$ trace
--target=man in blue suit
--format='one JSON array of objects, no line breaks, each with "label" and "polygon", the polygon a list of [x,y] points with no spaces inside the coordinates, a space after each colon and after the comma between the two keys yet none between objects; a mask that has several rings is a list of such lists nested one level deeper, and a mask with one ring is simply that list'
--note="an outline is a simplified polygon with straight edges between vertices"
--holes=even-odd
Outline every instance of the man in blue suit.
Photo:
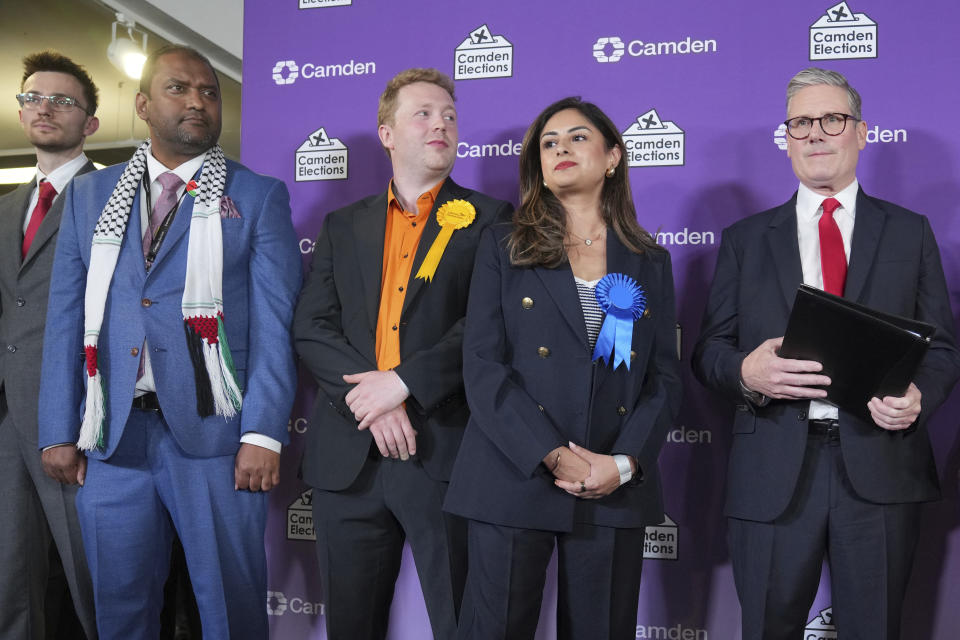
[{"label": "man in blue suit", "polygon": [[[693,369],[700,381],[736,403],[726,502],[731,560],[742,611],[744,640],[800,639],[818,588],[824,556],[830,560],[834,620],[841,639],[898,640],[903,599],[919,534],[920,503],[939,499],[940,490],[926,425],[931,414],[945,401],[960,374],[960,361],[953,330],[954,321],[936,241],[927,218],[864,193],[856,178],[857,157],[866,144],[867,126],[861,117],[861,98],[840,73],[810,67],[796,74],[787,88],[787,151],[800,185],[788,202],[740,221],[724,230],[700,337],[693,356]],[[778,357],[796,289],[802,282],[882,311],[931,323],[937,329],[927,354],[903,397],[871,398],[869,420],[823,401],[831,379],[821,374],[821,363]]]},{"label": "man in blue suit", "polygon": [[96,596],[97,622],[102,638],[155,638],[174,530],[182,542],[206,637],[217,638],[266,638],[266,563],[263,545],[267,491],[278,482],[279,453],[295,389],[295,372],[289,330],[302,272],[285,185],[224,159],[217,142],[221,125],[220,85],[208,60],[192,49],[173,45],[154,52],[147,60],[136,101],[137,115],[148,124],[151,137],[128,162],[105,170],[68,188],[53,275],[43,361],[39,440],[47,473],[62,482],[82,484],[76,502]]}]

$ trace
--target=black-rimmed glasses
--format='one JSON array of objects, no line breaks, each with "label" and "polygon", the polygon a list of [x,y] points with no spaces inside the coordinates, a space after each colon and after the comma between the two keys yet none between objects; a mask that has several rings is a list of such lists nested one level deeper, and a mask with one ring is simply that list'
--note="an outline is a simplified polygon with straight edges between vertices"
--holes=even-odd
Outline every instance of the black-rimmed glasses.
[{"label": "black-rimmed glasses", "polygon": [[809,136],[814,122],[818,122],[821,129],[826,135],[837,136],[843,133],[848,119],[859,121],[859,119],[849,114],[837,113],[829,113],[816,118],[804,116],[795,117],[785,121],[788,134],[793,138],[799,140],[805,139]]},{"label": "black-rimmed glasses", "polygon": [[73,108],[79,109],[92,116],[75,98],[59,95],[44,96],[36,93],[29,92],[27,93],[20,93],[15,96],[22,109],[35,110],[40,108],[44,99],[48,102],[52,109],[56,111],[65,112],[69,111]]}]

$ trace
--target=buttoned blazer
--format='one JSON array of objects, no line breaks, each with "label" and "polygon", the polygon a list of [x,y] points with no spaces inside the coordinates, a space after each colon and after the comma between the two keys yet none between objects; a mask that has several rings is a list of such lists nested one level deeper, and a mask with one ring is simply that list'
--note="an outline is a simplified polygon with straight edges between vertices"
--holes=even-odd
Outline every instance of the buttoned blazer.
[{"label": "buttoned blazer", "polygon": [[[677,354],[673,279],[669,254],[665,249],[636,254],[629,251],[612,231],[607,234],[607,273],[623,273],[635,279],[645,291],[649,312],[633,323],[631,365],[616,368],[592,359],[583,313],[570,264],[555,268],[511,266],[506,244],[510,225],[498,225],[484,234],[474,270],[464,341],[464,377],[471,415],[446,498],[444,509],[470,518],[506,526],[559,531],[570,531],[576,521],[615,527],[639,527],[663,521],[663,509],[657,457],[677,413],[682,392]],[[571,441],[600,454],[626,454],[636,457],[643,476],[599,500],[579,500],[553,485],[553,477],[541,461],[552,450]]]},{"label": "buttoned blazer", "polygon": [[[295,312],[294,333],[297,352],[318,383],[319,391],[311,416],[302,465],[303,477],[312,486],[330,490],[343,490],[355,480],[367,459],[372,440],[369,430],[359,431],[344,397],[353,386],[343,382],[342,375],[376,370],[376,331],[382,280],[387,198],[385,191],[328,214],[317,237],[312,265]],[[512,205],[460,186],[448,177],[439,191],[416,252],[403,303],[399,332],[401,364],[394,369],[410,390],[405,406],[413,428],[418,432],[416,464],[422,464],[430,478],[447,480],[468,417],[461,374],[463,325],[475,252],[481,231],[498,217],[508,217]],[[431,282],[415,278],[427,252],[440,232],[435,211],[450,199],[468,200],[477,211],[474,222],[453,232]]]},{"label": "buttoned blazer", "polygon": [[[186,193],[149,274],[144,267],[140,216],[135,204],[110,285],[98,346],[100,367],[106,389],[107,419],[104,450],[87,453],[95,458],[109,458],[122,437],[133,397],[141,348],[146,337],[158,396],[165,420],[181,448],[189,455],[209,457],[236,453],[241,435],[251,430],[285,443],[288,439],[287,426],[296,386],[295,364],[289,330],[301,276],[301,261],[285,184],[273,178],[259,175],[239,164],[228,160],[225,192],[234,202],[241,218],[222,218],[224,324],[232,358],[244,393],[241,414],[229,420],[215,415],[203,419],[197,413],[195,385],[181,310],[193,197]],[[43,358],[40,417],[40,446],[76,442],[84,404],[86,375],[83,358],[83,302],[93,231],[100,214],[125,166],[118,165],[75,179],[67,191],[53,274]]]},{"label": "buttoned blazer", "polygon": [[[9,414],[21,435],[32,443],[37,443],[37,417],[44,324],[47,310],[48,294],[57,236],[65,199],[64,195],[55,199],[39,227],[26,257],[21,261],[23,226],[35,181],[20,186],[0,199],[0,350],[0,390],[5,396]],[[96,171],[94,165],[88,161],[75,175]]]},{"label": "buttoned blazer", "polygon": [[[701,330],[692,361],[697,379],[737,404],[727,480],[726,514],[739,518],[770,522],[784,511],[794,493],[805,451],[808,401],[771,401],[765,408],[746,404],[739,387],[742,360],[764,340],[783,336],[798,285],[803,281],[797,234],[796,194],[782,205],[737,222],[724,231]],[[907,431],[890,432],[844,411],[839,412],[840,446],[849,479],[858,496],[875,503],[917,502],[938,499],[939,485],[926,426],[930,414],[946,399],[960,374],[960,359],[956,347],[951,309],[937,244],[927,218],[868,195],[861,189],[857,194],[856,213],[844,298],[879,310],[935,324],[937,331],[914,381],[921,392],[923,410],[916,424]]]}]

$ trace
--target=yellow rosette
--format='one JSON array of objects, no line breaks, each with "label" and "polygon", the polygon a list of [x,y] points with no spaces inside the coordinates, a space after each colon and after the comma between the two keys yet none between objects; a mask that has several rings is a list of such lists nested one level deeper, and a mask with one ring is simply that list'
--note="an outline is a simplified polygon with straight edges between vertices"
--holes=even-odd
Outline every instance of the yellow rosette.
[{"label": "yellow rosette", "polygon": [[441,229],[426,255],[422,264],[415,277],[430,282],[433,277],[447,245],[454,231],[469,226],[474,220],[476,216],[476,211],[473,205],[466,200],[456,199],[445,202],[438,210],[436,214],[437,221]]}]

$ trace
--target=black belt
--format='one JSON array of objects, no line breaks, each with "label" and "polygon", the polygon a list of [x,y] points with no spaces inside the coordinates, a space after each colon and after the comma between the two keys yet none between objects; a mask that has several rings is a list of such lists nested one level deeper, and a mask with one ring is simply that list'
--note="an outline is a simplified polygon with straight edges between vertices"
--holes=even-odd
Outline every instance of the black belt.
[{"label": "black belt", "polygon": [[834,439],[839,439],[839,422],[835,419],[810,419],[808,422],[808,431],[809,435],[824,436]]},{"label": "black belt", "polygon": [[134,398],[132,402],[132,408],[147,411],[153,411],[158,413],[162,413],[161,407],[156,392],[149,392]]}]

